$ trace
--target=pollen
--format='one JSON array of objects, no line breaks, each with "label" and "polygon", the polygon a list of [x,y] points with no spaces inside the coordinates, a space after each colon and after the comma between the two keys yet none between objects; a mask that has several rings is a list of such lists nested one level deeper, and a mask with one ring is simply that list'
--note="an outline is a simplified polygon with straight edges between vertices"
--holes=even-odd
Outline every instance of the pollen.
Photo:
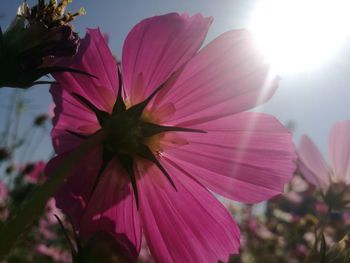
[{"label": "pollen", "polygon": [[21,5],[17,13],[18,17],[24,17],[28,21],[29,25],[39,23],[43,23],[48,29],[53,27],[66,25],[72,27],[70,24],[77,16],[85,15],[86,13],[84,8],[80,8],[75,14],[69,11],[66,12],[67,7],[73,0],[62,0],[58,4],[56,0],[50,0],[48,4],[43,0],[38,0],[38,4],[31,8],[25,3]]}]

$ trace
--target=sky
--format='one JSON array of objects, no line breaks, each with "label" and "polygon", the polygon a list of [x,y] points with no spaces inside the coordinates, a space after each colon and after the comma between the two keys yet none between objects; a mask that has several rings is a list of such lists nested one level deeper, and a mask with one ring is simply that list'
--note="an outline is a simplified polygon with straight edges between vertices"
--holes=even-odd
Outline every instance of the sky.
[{"label": "sky", "polygon": [[[329,129],[335,122],[349,118],[350,80],[350,41],[347,41],[327,62],[315,69],[301,72],[286,72],[280,73],[280,83],[277,91],[270,101],[255,110],[272,114],[285,124],[293,120],[296,126],[294,134],[294,139],[297,145],[302,134],[308,134],[315,142],[323,153],[327,153],[327,141]],[[86,27],[93,28],[98,27],[109,36],[109,45],[113,53],[120,56],[124,39],[132,27],[141,20],[150,16],[174,12],[194,14],[199,12],[206,16],[212,16],[214,20],[207,37],[206,43],[227,30],[248,27],[252,18],[253,10],[259,0],[222,0],[218,1],[206,0],[149,0],[145,1],[127,0],[106,0],[102,1],[84,0],[74,0],[69,9],[75,11],[82,7],[86,8],[86,15],[79,18],[73,23],[82,38]],[[39,113],[47,110],[52,101],[48,91],[48,86],[38,86],[25,91],[23,95],[29,103],[28,112],[24,118],[23,129],[32,117]],[[0,0],[0,25],[4,30],[15,14],[17,8],[21,1],[15,0]],[[52,151],[47,133],[43,138],[40,149],[30,156],[33,160],[47,159]],[[12,90],[3,87],[0,91],[0,125],[4,125],[5,109],[8,105],[8,99]],[[295,39],[300,45],[307,44],[307,38]],[[325,37],[329,32],[328,27],[324,32]],[[292,47],[284,52],[294,52]],[[309,17],[312,19],[312,12]],[[328,16],[323,19],[330,19]]]}]

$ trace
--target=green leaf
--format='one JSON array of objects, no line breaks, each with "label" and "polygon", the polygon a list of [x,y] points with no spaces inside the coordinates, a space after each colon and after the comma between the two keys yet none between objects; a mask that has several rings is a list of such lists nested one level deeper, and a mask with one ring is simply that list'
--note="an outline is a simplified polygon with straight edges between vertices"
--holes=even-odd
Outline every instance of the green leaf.
[{"label": "green leaf", "polygon": [[319,262],[322,263],[326,263],[326,244],[324,235],[321,231],[320,236],[320,253]]}]

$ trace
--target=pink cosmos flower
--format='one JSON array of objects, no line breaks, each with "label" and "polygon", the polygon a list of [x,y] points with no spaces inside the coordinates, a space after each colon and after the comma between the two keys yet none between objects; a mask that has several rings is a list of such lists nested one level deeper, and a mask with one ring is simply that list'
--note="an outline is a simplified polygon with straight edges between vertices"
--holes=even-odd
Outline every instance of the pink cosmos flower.
[{"label": "pink cosmos flower", "polygon": [[87,153],[56,196],[57,206],[72,217],[82,238],[86,239],[98,230],[123,235],[140,251],[142,231],[156,262],[215,262],[219,259],[226,261],[230,253],[238,253],[240,236],[238,227],[229,213],[209,190],[213,191],[228,198],[247,203],[256,203],[281,193],[285,183],[289,181],[295,168],[295,155],[290,133],[271,115],[244,111],[269,100],[277,86],[277,79],[269,73],[269,68],[258,53],[248,32],[244,30],[227,31],[199,51],[213,18],[203,18],[200,14],[193,16],[172,13],[146,19],[137,24],[128,35],[124,44],[120,71],[117,66],[102,34],[97,30],[89,30],[74,61],[61,61],[62,65],[70,66],[94,74],[96,78],[78,74],[64,73],[54,74],[58,83],[52,86],[51,91],[56,105],[52,131],[53,143],[58,156],[49,163],[48,172],[55,168],[66,154],[96,132],[104,132],[106,140],[92,151]]},{"label": "pink cosmos flower", "polygon": [[312,184],[326,191],[327,191],[332,183],[344,183],[349,186],[350,182],[350,121],[346,120],[346,121],[337,122],[332,127],[329,134],[328,145],[329,154],[331,161],[330,165],[325,161],[322,155],[313,142],[307,135],[303,135],[301,139],[298,151],[299,158],[299,162],[298,166],[305,178]]}]

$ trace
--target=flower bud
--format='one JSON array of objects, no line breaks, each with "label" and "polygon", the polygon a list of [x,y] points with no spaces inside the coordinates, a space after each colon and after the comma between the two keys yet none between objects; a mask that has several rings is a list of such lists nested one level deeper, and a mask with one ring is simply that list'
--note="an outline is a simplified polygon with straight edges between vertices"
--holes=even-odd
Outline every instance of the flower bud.
[{"label": "flower bud", "polygon": [[10,158],[10,156],[11,156],[9,151],[8,150],[4,148],[0,148],[0,162],[4,161]]},{"label": "flower bud", "polygon": [[348,186],[343,182],[332,182],[325,195],[324,196],[324,200],[327,205],[332,209],[337,211],[341,211],[342,210],[349,204],[350,200],[350,190]]},{"label": "flower bud", "polygon": [[4,33],[0,32],[0,86],[27,88],[33,85],[43,83],[47,83],[47,81],[36,81],[41,77],[50,73],[62,71],[71,71],[68,69],[45,65],[45,59],[53,59],[61,57],[70,57],[76,54],[79,46],[80,40],[77,34],[73,30],[69,23],[77,16],[83,14],[83,10],[73,14],[69,12],[65,13],[66,7],[70,1],[64,0],[57,4],[55,0],[50,0],[47,5],[44,0],[38,0],[38,4],[31,8],[25,2],[19,7],[16,18]]},{"label": "flower bud", "polygon": [[47,120],[48,120],[48,115],[46,114],[40,114],[42,115],[38,115],[34,120],[34,125],[36,126],[40,126],[44,125]]},{"label": "flower bud", "polygon": [[11,163],[10,165],[6,167],[5,172],[7,176],[8,174],[8,176],[15,170],[13,165]]},{"label": "flower bud", "polygon": [[41,160],[35,163],[28,163],[22,171],[25,176],[26,180],[32,183],[36,183],[39,184],[45,181],[44,172],[46,164],[45,162]]}]

